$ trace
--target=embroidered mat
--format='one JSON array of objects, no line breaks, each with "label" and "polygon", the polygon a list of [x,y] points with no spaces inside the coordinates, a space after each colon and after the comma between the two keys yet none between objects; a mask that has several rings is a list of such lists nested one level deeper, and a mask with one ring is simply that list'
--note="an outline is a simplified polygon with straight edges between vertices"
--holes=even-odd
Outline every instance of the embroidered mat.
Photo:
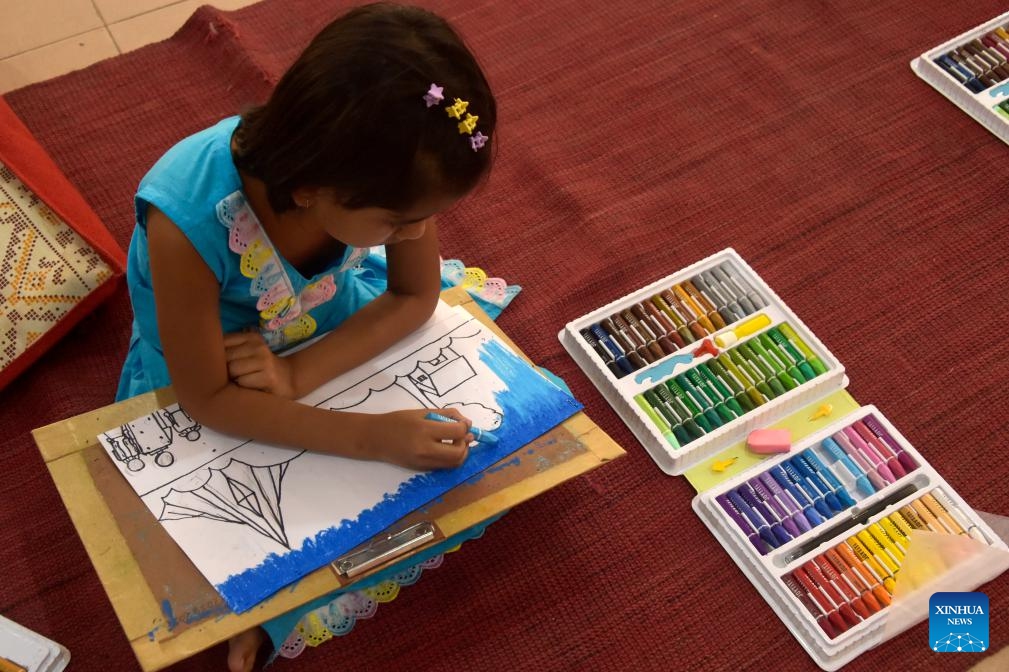
[{"label": "embroidered mat", "polygon": [[78,304],[112,275],[113,271],[92,247],[20,181],[6,165],[0,163],[0,249],[4,250],[0,269],[0,371],[7,368],[39,338],[51,329]]}]

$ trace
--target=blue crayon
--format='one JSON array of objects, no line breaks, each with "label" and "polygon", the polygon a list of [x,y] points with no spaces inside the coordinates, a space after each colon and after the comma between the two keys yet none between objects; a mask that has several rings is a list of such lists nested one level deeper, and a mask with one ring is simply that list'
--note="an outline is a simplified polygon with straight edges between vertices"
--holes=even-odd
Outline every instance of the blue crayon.
[{"label": "blue crayon", "polygon": [[799,456],[790,459],[792,464],[799,473],[821,493],[826,504],[835,512],[840,512],[845,509],[833,491],[823,479],[811,469],[809,464]]},{"label": "blue crayon", "polygon": [[828,486],[833,489],[834,493],[840,501],[844,508],[848,508],[855,505],[855,501],[834,473],[825,465],[820,460],[810,448],[799,455],[804,460],[814,473],[818,474],[822,478],[827,481]]},{"label": "blue crayon", "polygon": [[839,462],[851,473],[855,480],[856,488],[861,491],[867,496],[874,494],[876,490],[867,477],[866,473],[854,463],[850,456],[846,454],[833,438],[827,437],[820,443],[831,456],[834,460]]},{"label": "blue crayon", "polygon": [[820,493],[789,460],[785,460],[779,465],[785,472],[788,476],[802,491],[806,493],[816,510],[825,518],[830,518],[837,514],[824,500]]},{"label": "blue crayon", "polygon": [[600,325],[596,324],[591,326],[589,331],[595,336],[599,343],[611,352],[617,365],[624,371],[624,375],[631,373],[635,370],[633,366],[627,359],[622,349],[614,342]]},{"label": "blue crayon", "polygon": [[[499,439],[488,431],[470,426],[469,433],[473,435],[476,442],[490,445],[494,445],[498,443]],[[456,419],[437,414],[433,412],[430,412],[425,415],[425,419],[446,423],[453,423],[462,422]]]},{"label": "blue crayon", "polygon": [[804,515],[809,522],[814,527],[823,523],[825,519],[814,506],[812,501],[801,491],[780,466],[774,466],[767,471],[777,483],[790,494],[802,511]]}]

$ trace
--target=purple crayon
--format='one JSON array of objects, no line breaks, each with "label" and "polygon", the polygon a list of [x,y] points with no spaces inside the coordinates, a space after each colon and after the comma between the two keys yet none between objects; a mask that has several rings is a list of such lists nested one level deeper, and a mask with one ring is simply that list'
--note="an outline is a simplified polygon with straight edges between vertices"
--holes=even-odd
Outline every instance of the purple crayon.
[{"label": "purple crayon", "polygon": [[723,494],[715,498],[728,515],[747,536],[752,545],[756,548],[761,555],[766,555],[770,550],[770,548],[755,530],[751,524],[728,498],[728,496]]},{"label": "purple crayon", "polygon": [[794,500],[793,496],[782,488],[768,472],[764,472],[757,477],[766,490],[770,492],[778,501],[782,503],[787,510],[791,512],[792,520],[802,533],[811,530],[812,526],[807,518],[802,512],[802,508],[800,504]]},{"label": "purple crayon", "polygon": [[785,530],[794,538],[800,535],[802,531],[789,513],[784,507],[763,484],[757,477],[749,480],[747,484],[751,487],[758,500],[769,506],[780,521]]}]

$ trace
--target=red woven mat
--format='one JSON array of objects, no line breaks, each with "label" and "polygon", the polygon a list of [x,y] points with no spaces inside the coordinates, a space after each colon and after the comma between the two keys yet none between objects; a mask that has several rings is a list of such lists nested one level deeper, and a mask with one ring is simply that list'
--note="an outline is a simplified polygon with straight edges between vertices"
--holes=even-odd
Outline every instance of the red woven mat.
[{"label": "red woven mat", "polygon": [[[1006,146],[910,72],[910,58],[1005,10],[1001,3],[757,0],[728,3],[578,0],[482,3],[442,0],[428,4],[454,21],[478,53],[500,100],[499,158],[488,187],[443,219],[444,256],[464,259],[525,288],[499,323],[532,358],[566,378],[591,417],[629,451],[628,457],[520,507],[354,632],[277,669],[481,670],[812,669],[813,663],[689,508],[692,490],[683,479],[663,476],[555,340],[564,322],[725,247],[734,246],[846,365],[856,399],[877,405],[975,508],[1007,515],[1007,313],[1009,229],[1004,182]],[[304,43],[343,3],[271,0],[230,15],[203,8],[173,39],[8,95],[8,101],[125,246],[132,226],[132,194],[144,170],[174,141],[261,98]],[[122,292],[0,396],[0,567],[0,612],[68,645],[80,670],[132,670],[136,663],[27,431],[110,402],[128,339],[130,307]],[[895,660],[908,669],[966,669],[977,656],[933,656],[923,624],[852,663],[850,670],[875,670]],[[988,585],[992,614],[1009,614],[1009,578]],[[221,670],[224,652],[218,648],[177,667],[186,670]],[[1009,643],[1009,617],[991,617],[993,645]]]}]

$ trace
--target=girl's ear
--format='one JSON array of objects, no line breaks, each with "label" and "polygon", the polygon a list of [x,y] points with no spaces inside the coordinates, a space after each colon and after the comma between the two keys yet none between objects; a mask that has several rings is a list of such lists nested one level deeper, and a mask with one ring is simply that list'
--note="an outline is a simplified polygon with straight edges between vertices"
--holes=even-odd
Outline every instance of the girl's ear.
[{"label": "girl's ear", "polygon": [[310,208],[318,200],[321,190],[319,187],[301,187],[294,189],[291,193],[292,198],[298,208]]}]

